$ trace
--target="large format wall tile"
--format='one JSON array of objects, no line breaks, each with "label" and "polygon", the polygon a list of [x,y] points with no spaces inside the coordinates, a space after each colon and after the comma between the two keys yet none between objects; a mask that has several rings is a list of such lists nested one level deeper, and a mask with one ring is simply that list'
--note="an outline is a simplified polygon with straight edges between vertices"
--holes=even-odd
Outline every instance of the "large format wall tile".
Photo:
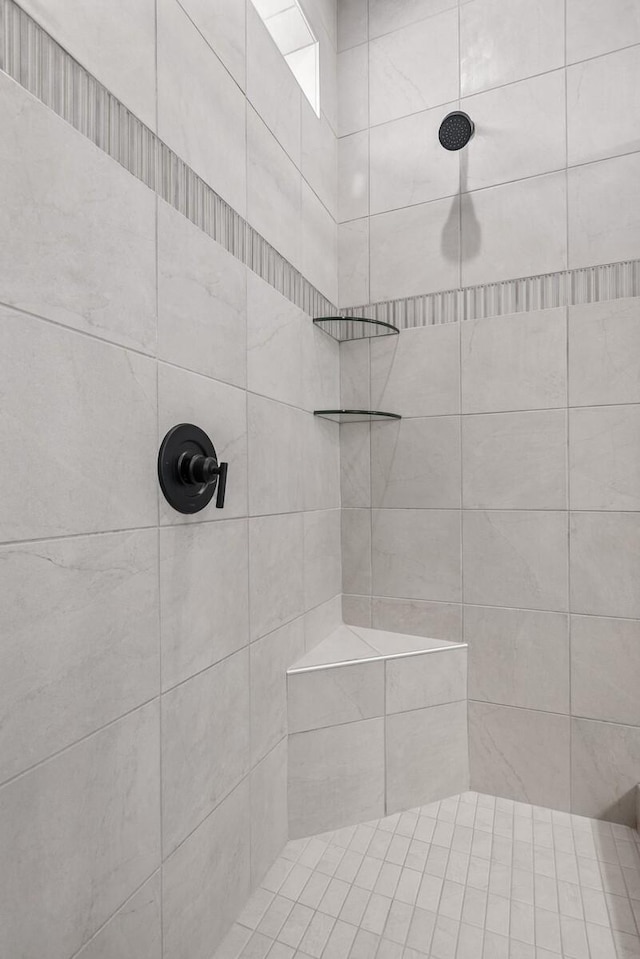
[{"label": "large format wall tile", "polygon": [[640,9],[634,0],[567,0],[567,57],[569,62],[574,62],[603,54],[640,41]]},{"label": "large format wall tile", "polygon": [[573,406],[633,403],[640,403],[640,298],[615,300],[569,307],[569,404]]},{"label": "large format wall tile", "polygon": [[507,16],[503,0],[477,0],[460,6],[460,39],[462,95],[466,95],[546,72],[564,66],[564,0],[539,0],[534,6],[526,0],[510,0]]},{"label": "large format wall tile", "polygon": [[90,5],[77,5],[70,0],[22,0],[20,6],[66,50],[150,128],[155,129],[156,117],[156,67],[155,60],[156,25],[154,0],[143,0],[133,5],[123,0],[96,0]]},{"label": "large format wall tile", "polygon": [[304,515],[304,604],[305,610],[318,606],[341,592],[341,518],[339,509],[308,511]]},{"label": "large format wall tile", "polygon": [[458,97],[458,25],[457,10],[451,9],[440,14],[372,40],[369,46],[370,98],[370,124],[375,125],[452,101]]},{"label": "large format wall tile", "polygon": [[640,152],[631,155],[617,157],[573,168],[568,171],[568,216],[569,268],[573,268],[632,259],[637,256],[640,239]]},{"label": "large format wall tile", "polygon": [[340,431],[341,502],[343,508],[369,507],[371,503],[371,452],[370,438],[371,430],[369,425],[365,423],[344,424]]},{"label": "large format wall tile", "polygon": [[288,721],[290,734],[382,716],[385,710],[385,663],[380,660],[376,662],[358,663],[306,672],[293,672],[287,677],[288,693]]},{"label": "large format wall tile", "polygon": [[234,0],[217,0],[214,5],[205,0],[178,0],[199,31],[229,71],[241,88],[245,89],[245,62],[246,24],[245,5]]},{"label": "large format wall tile", "polygon": [[463,481],[463,501],[466,509],[564,509],[567,505],[566,457],[567,441],[566,412],[562,410],[536,412],[504,413],[466,416],[462,417]]},{"label": "large format wall tile", "polygon": [[461,324],[462,350],[462,412],[512,411],[566,406],[567,392],[566,349],[566,309],[560,308],[520,314],[466,321]]},{"label": "large format wall tile", "polygon": [[316,195],[333,219],[337,221],[338,205],[338,142],[335,132],[323,111],[319,117],[303,95],[301,103],[301,158],[300,167],[303,178]]},{"label": "large format wall tile", "polygon": [[339,54],[337,60],[338,88],[340,92],[338,103],[338,135],[342,137],[369,128],[369,98],[368,87],[369,67],[368,63],[369,53],[368,44],[364,43]]},{"label": "large format wall tile", "polygon": [[570,165],[598,160],[619,154],[631,153],[640,149],[640,48],[636,46],[569,67],[567,75],[568,159]]},{"label": "large format wall tile", "polygon": [[304,612],[303,579],[303,515],[299,513],[252,518],[249,523],[250,531],[250,611],[252,640],[262,636]]},{"label": "large format wall tile", "polygon": [[287,734],[287,685],[286,670],[305,653],[304,624],[299,618],[251,644],[250,654],[251,686],[251,741],[252,761],[253,765],[264,756]]},{"label": "large format wall tile", "polygon": [[611,616],[640,618],[640,591],[637,586],[640,581],[640,514],[633,512],[573,512],[571,516],[571,535],[570,550],[571,572],[571,608],[572,612]]},{"label": "large format wall tile", "polygon": [[369,0],[369,36],[373,38],[393,31],[433,16],[438,13],[456,6],[455,0],[412,0],[408,3],[404,2],[389,2],[389,0]]},{"label": "large format wall tile", "polygon": [[461,472],[460,457],[460,422],[457,416],[416,418],[386,423],[373,423],[371,427],[371,494],[373,507],[436,508],[459,508]]},{"label": "large format wall tile", "polygon": [[570,740],[569,717],[550,713],[475,702],[469,702],[469,724],[471,788],[478,791],[568,811],[570,802],[570,773],[569,764]]},{"label": "large format wall tile", "polygon": [[158,355],[161,359],[240,387],[246,386],[247,270],[238,260],[166,203],[158,200]]},{"label": "large format wall tile", "polygon": [[338,5],[338,50],[342,51],[366,41],[368,37],[368,0],[346,0]]},{"label": "large format wall tile", "polygon": [[69,959],[160,864],[160,819],[159,720],[157,703],[143,707],[0,789],[0,859],[11,866],[0,871],[0,899],[3,921],[0,931],[1,955]]},{"label": "large format wall tile", "polygon": [[288,838],[287,767],[287,741],[284,737],[277,746],[252,770],[250,779],[251,801],[251,877],[252,889],[259,884],[283,848]]},{"label": "large format wall tile", "polygon": [[571,508],[578,510],[640,510],[640,406],[636,405],[591,407],[570,410],[570,434],[569,457],[571,500]]},{"label": "large format wall tile", "polygon": [[304,459],[303,457],[304,475],[303,489],[304,493],[304,506],[305,510],[331,509],[340,507],[340,456],[339,425],[323,418],[308,413],[304,414],[303,437]]},{"label": "large format wall tile", "polygon": [[572,711],[574,715],[607,721],[640,726],[640,700],[638,693],[640,686],[640,623],[630,620],[612,619],[590,616],[573,616],[571,621],[572,641],[571,651],[572,691]]},{"label": "large format wall tile", "polygon": [[303,324],[309,321],[306,314],[255,274],[248,270],[247,275],[247,384],[250,391],[298,407],[303,407],[304,390],[302,356]]},{"label": "large format wall tile", "polygon": [[164,959],[209,959],[248,897],[250,890],[250,809],[249,782],[246,778],[171,856],[164,865],[163,910]]},{"label": "large format wall tile", "polygon": [[338,144],[338,199],[339,221],[347,221],[369,215],[369,131],[362,131],[339,139]]},{"label": "large format wall tile", "polygon": [[387,717],[386,742],[387,776],[386,787],[387,813],[395,812],[467,790],[469,781],[469,762],[468,758],[466,702],[456,702],[429,708],[399,713]]},{"label": "large format wall tile", "polygon": [[160,548],[161,620],[163,689],[167,689],[221,660],[248,643],[249,635],[248,594],[248,533],[246,520],[235,520],[228,522],[177,526],[162,529],[160,533]]},{"label": "large format wall tile", "polygon": [[158,135],[242,216],[246,213],[245,193],[246,187],[245,164],[246,152],[245,97],[198,30],[175,0],[159,0],[157,17],[158,121]]},{"label": "large format wall tile", "polygon": [[251,515],[278,513],[301,510],[304,504],[303,446],[307,416],[298,409],[250,394],[248,400],[249,476],[249,507]]},{"label": "large format wall tile", "polygon": [[566,614],[501,608],[466,606],[464,610],[464,639],[469,645],[469,699],[499,704],[563,713],[569,713],[569,622]]},{"label": "large format wall tile", "polygon": [[384,718],[376,718],[294,734],[289,737],[289,828],[291,837],[295,838],[382,816],[385,808],[384,785]]},{"label": "large format wall tile", "polygon": [[338,302],[338,282],[337,259],[338,234],[336,221],[307,183],[302,179],[301,186],[301,249],[297,261],[302,274],[323,294],[332,302]]},{"label": "large format wall tile", "polygon": [[371,590],[371,514],[369,509],[343,509],[341,519],[343,592],[358,594],[369,594]]},{"label": "large format wall tile", "polygon": [[406,417],[423,417],[460,412],[459,340],[460,330],[458,324],[446,324],[403,331],[400,335],[376,339],[371,342],[371,408],[399,413]]},{"label": "large format wall tile", "polygon": [[449,650],[444,646],[442,652],[428,652],[422,654],[388,659],[386,663],[386,688],[385,711],[390,714],[420,709],[465,700],[467,696],[467,650],[463,648]]},{"label": "large format wall tile", "polygon": [[338,236],[339,304],[342,308],[368,303],[370,298],[369,291],[369,219],[367,217],[338,225]]},{"label": "large format wall tile", "polygon": [[236,785],[249,772],[250,760],[249,693],[249,652],[245,649],[165,693],[162,698],[162,769],[163,819],[163,856],[169,855]]},{"label": "large format wall tile", "polygon": [[466,603],[538,609],[566,610],[568,602],[567,513],[559,511],[466,511],[463,518],[464,568],[464,598]]},{"label": "large format wall tile", "polygon": [[162,959],[161,932],[161,878],[159,870],[127,901],[96,935],[77,955],[77,959],[113,959],[114,955],[121,959]]},{"label": "large format wall tile", "polygon": [[563,270],[567,265],[566,222],[566,175],[563,171],[548,174],[465,194],[461,197],[461,282],[463,286],[486,283],[512,278]]},{"label": "large format wall tile", "polygon": [[461,599],[460,512],[455,510],[436,510],[385,509],[373,511],[372,530],[372,594],[454,602]]},{"label": "large format wall tile", "polygon": [[443,603],[434,603],[417,600],[373,596],[372,601],[372,627],[377,629],[399,631],[405,634],[430,637],[458,642],[462,642],[462,606]]},{"label": "large format wall tile", "polygon": [[633,826],[636,821],[636,794],[640,761],[640,727],[578,719],[572,719],[572,811],[580,815],[620,822]]},{"label": "large format wall tile", "polygon": [[0,594],[12,600],[0,606],[0,631],[4,638],[0,650],[0,697],[2,717],[0,724],[0,782],[7,779],[157,695],[159,659],[157,613],[157,538],[154,530],[76,538],[0,548]]},{"label": "large format wall tile", "polygon": [[144,352],[155,353],[155,194],[4,74],[0,78],[0,123],[4,132],[0,153],[0,301]]},{"label": "large format wall tile", "polygon": [[5,308],[0,312],[0,375],[3,416],[0,422],[0,440],[3,449],[19,451],[20,469],[16,468],[15,456],[4,457],[0,477],[3,493],[0,508],[0,541],[34,538],[153,525],[157,522],[157,473],[155,364],[150,359]]},{"label": "large format wall tile", "polygon": [[215,447],[219,461],[227,461],[229,466],[224,510],[217,510],[213,501],[205,512],[188,515],[175,511],[160,493],[160,524],[197,523],[247,515],[247,431],[246,395],[244,391],[204,376],[161,363],[158,367],[158,408],[159,428],[158,445],[173,426],[182,423],[192,423],[203,429],[209,436]]}]

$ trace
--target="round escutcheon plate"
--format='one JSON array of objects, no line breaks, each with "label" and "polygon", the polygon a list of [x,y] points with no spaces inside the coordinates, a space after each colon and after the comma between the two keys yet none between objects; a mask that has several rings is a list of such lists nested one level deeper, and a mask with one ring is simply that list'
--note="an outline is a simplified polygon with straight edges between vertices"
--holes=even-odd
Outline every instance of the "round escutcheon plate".
[{"label": "round escutcheon plate", "polygon": [[208,435],[196,425],[186,423],[177,425],[166,434],[160,447],[158,458],[158,475],[161,488],[166,499],[173,508],[184,514],[193,514],[206,507],[214,496],[217,480],[208,484],[186,484],[180,477],[178,466],[182,454],[199,454],[217,459],[216,451]]}]

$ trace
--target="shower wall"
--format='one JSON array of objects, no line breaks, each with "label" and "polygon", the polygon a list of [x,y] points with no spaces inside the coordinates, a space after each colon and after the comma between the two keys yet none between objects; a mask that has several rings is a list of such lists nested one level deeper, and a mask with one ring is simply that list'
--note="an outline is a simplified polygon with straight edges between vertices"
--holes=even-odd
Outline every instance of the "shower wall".
[{"label": "shower wall", "polygon": [[[335,406],[339,397],[338,345],[313,327],[308,316],[9,76],[0,72],[0,448],[0,863],[0,954],[8,959],[210,959],[222,936],[287,839],[285,668],[330,631],[340,619],[339,427],[311,416],[315,406]],[[308,106],[250,3],[206,3],[165,0],[83,4],[27,0],[26,10],[327,296],[336,297],[336,185],[335,88],[331,81],[336,39],[335,4],[304,4],[321,44],[324,80],[320,120]],[[170,427],[185,420],[206,429],[229,468],[226,506],[187,517],[172,511],[160,494],[155,468],[159,442]],[[25,27],[23,51],[25,84],[38,74],[52,75],[80,116],[91,82],[75,88]],[[122,149],[137,149],[132,126]],[[17,15],[12,5],[2,3],[0,17]]]},{"label": "shower wall", "polygon": [[[478,318],[404,330],[398,336],[342,345],[342,404],[401,413],[402,422],[341,426],[345,621],[469,643],[469,726],[472,787],[482,791],[629,823],[636,821],[632,789],[640,779],[640,354],[640,298],[611,299],[594,287],[602,302]],[[552,0],[533,3],[472,0],[466,4],[365,2],[345,4],[340,25],[340,296],[343,307],[640,257],[640,13],[636,4],[606,0],[566,0]],[[437,143],[438,125],[448,110],[459,106],[476,121],[476,136],[462,153],[447,154]]]}]

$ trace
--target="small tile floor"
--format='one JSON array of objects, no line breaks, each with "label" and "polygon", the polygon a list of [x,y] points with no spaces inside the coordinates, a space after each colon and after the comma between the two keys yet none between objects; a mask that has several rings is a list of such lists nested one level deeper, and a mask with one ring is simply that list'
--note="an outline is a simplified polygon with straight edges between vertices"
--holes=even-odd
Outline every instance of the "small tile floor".
[{"label": "small tile floor", "polygon": [[248,903],[214,959],[452,959],[640,959],[640,835],[630,828],[470,792],[400,814],[309,838],[291,841]]}]

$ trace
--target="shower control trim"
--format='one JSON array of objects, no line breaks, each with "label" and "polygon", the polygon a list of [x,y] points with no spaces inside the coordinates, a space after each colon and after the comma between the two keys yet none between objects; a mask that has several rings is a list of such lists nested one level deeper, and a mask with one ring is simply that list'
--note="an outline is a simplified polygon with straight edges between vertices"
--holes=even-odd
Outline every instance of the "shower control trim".
[{"label": "shower control trim", "polygon": [[164,496],[174,509],[185,514],[192,514],[200,511],[208,505],[217,489],[216,508],[223,508],[225,501],[228,463],[219,461],[213,444],[207,434],[196,425],[183,423],[175,426],[164,437],[158,454],[158,478]]}]

